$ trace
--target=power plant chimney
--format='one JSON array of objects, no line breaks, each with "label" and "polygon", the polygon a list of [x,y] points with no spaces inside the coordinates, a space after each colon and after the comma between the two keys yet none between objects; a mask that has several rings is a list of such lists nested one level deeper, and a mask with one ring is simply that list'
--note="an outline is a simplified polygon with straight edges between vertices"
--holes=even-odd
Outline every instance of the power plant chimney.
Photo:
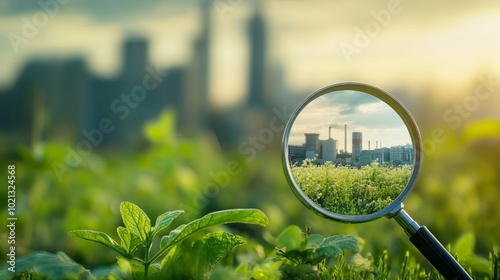
[{"label": "power plant chimney", "polygon": [[370,145],[370,141],[368,141],[368,150],[371,150]]},{"label": "power plant chimney", "polygon": [[331,139],[331,128],[333,127],[329,126],[329,138],[327,139]]}]

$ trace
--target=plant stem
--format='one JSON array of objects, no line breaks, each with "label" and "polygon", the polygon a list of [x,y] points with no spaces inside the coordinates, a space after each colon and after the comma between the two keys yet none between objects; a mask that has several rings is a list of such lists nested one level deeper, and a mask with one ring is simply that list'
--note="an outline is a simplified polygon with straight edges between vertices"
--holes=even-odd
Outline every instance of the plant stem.
[{"label": "plant stem", "polygon": [[151,244],[149,244],[149,245],[145,247],[144,268],[144,279],[147,279],[148,277],[148,273],[149,267],[151,263],[149,259],[150,250],[151,248]]}]

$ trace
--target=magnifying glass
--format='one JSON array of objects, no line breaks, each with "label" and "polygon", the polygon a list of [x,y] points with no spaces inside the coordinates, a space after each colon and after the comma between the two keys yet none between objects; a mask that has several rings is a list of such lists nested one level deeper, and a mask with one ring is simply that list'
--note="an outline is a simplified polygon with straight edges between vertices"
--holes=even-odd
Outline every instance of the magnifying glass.
[{"label": "magnifying glass", "polygon": [[283,165],[287,179],[295,195],[308,209],[325,218],[345,223],[359,223],[374,220],[381,217],[394,218],[402,227],[413,244],[446,279],[472,279],[454,258],[440,243],[425,226],[421,226],[408,215],[403,208],[403,201],[411,191],[419,172],[422,155],[422,144],[419,131],[414,120],[406,108],[391,95],[373,86],[360,83],[341,83],[328,86],[315,92],[305,99],[293,113],[285,128],[282,145]]}]

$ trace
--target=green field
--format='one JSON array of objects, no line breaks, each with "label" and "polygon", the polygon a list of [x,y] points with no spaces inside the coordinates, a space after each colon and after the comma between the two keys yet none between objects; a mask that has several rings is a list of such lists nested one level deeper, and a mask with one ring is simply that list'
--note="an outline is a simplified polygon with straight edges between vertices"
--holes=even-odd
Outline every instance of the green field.
[{"label": "green field", "polygon": [[402,191],[408,182],[412,172],[411,167],[407,165],[396,167],[385,165],[380,165],[376,162],[358,169],[346,166],[340,166],[336,167],[329,163],[318,166],[306,162],[301,166],[296,166],[292,167],[292,173],[295,180],[305,194],[321,207],[331,212],[347,215],[363,215],[373,213],[382,210],[392,202]]},{"label": "green field", "polygon": [[[210,279],[442,279],[411,243],[405,231],[392,219],[380,219],[374,222],[355,224],[329,222],[305,209],[291,192],[284,176],[281,163],[281,150],[270,148],[257,154],[254,159],[236,151],[226,154],[217,149],[210,137],[184,138],[174,132],[175,120],[173,113],[167,113],[144,127],[144,147],[122,151],[104,147],[83,158],[78,166],[70,165],[60,180],[54,170],[53,163],[65,163],[69,147],[75,148],[75,144],[46,140],[40,147],[41,151],[20,145],[10,149],[0,144],[0,163],[6,180],[9,165],[16,165],[16,276],[7,275],[7,255],[1,258],[0,279],[60,279],[47,275],[75,271],[87,275],[91,272],[96,277],[66,277],[61,279],[100,279],[108,272],[123,275],[122,279],[130,279],[130,269],[122,271],[118,263],[119,253],[105,246],[72,237],[67,232],[84,229],[106,233],[123,247],[117,228],[126,227],[121,216],[120,203],[127,201],[139,206],[151,219],[151,229],[162,213],[180,210],[185,211],[153,240],[152,252],[158,252],[162,237],[176,231],[179,227],[217,211],[244,208],[260,209],[270,220],[266,227],[239,224],[209,227],[181,242],[177,250],[166,255],[176,257],[168,261],[176,269],[171,272],[177,277],[151,279],[189,279],[186,274],[199,267],[192,261],[201,257],[194,245],[227,237],[228,241],[239,240],[219,231],[243,237],[247,241],[232,251],[214,267]],[[499,157],[500,121],[482,121],[465,127],[463,132],[448,133],[448,140],[426,158],[414,189],[405,201],[405,209],[421,224],[425,224],[472,275],[473,279],[500,279],[500,259],[498,253],[500,234],[500,188]],[[382,185],[381,190],[396,184],[402,168],[374,165],[358,170],[341,167],[311,165],[293,168],[297,181],[303,177],[304,186],[338,186],[341,181],[350,197],[354,197],[362,173],[372,174],[364,182],[377,178],[370,188],[361,188],[366,193]],[[0,206],[0,219],[7,221],[8,204],[3,202]],[[321,193],[321,201],[328,197],[332,202],[342,192]],[[399,179],[401,188],[406,184],[411,169],[407,166],[406,175]],[[0,241],[0,251],[8,253],[12,244]],[[6,188],[0,195],[0,201],[8,202],[8,193]],[[361,242],[354,252],[353,239],[345,236],[353,236]],[[146,258],[141,244],[135,257]],[[6,226],[0,233],[6,241],[9,233]],[[361,209],[367,213],[381,208],[368,209],[366,202]],[[37,270],[23,272],[23,268],[33,268],[35,263]],[[351,199],[350,209],[359,210]],[[348,207],[337,212],[349,213]],[[331,243],[340,248],[332,249]],[[334,206],[340,209],[338,201]],[[154,265],[161,265],[161,259]]]}]

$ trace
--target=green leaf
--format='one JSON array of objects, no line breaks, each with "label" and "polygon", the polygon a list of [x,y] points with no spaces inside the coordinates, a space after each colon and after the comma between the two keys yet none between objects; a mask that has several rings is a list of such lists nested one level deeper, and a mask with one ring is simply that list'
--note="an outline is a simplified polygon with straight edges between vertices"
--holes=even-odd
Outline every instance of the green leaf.
[{"label": "green leaf", "polygon": [[245,243],[245,239],[240,236],[221,231],[206,234],[203,238],[195,242],[193,246],[193,249],[196,255],[195,262],[196,279],[208,279],[212,270],[219,261],[221,260],[236,247]]},{"label": "green leaf", "polygon": [[151,222],[149,218],[143,210],[136,205],[132,203],[128,202],[122,202],[120,205],[120,212],[125,226],[129,229],[131,233],[139,237],[142,243],[147,246],[150,241],[149,239],[151,230]]},{"label": "green leaf", "polygon": [[[65,254],[61,252],[54,254],[46,252],[35,252],[27,256],[17,259],[16,264],[16,273],[20,276],[21,272],[28,270],[32,270],[48,279],[62,280],[71,279],[95,279],[90,272],[81,265],[75,262]],[[0,274],[0,278],[4,279],[12,279],[10,277],[5,277],[4,270]],[[13,279],[25,279],[15,277]]]},{"label": "green leaf", "polygon": [[129,259],[119,256],[117,258],[117,262],[120,268],[124,274],[130,277],[128,278],[135,279],[144,279],[144,264],[134,259]]},{"label": "green leaf", "polygon": [[264,261],[263,263],[255,265],[251,273],[251,279],[283,279],[283,278],[280,272],[280,268],[282,264],[281,262],[277,261]]},{"label": "green leaf", "polygon": [[474,253],[476,240],[474,232],[467,232],[460,236],[452,248],[452,252],[458,256],[460,263],[466,266],[471,268],[475,273],[482,273],[487,274],[490,268],[488,260],[479,256]]},{"label": "green leaf", "polygon": [[172,143],[175,139],[176,130],[175,126],[176,122],[175,117],[175,112],[172,110],[167,110],[162,112],[158,119],[152,121],[145,124],[143,129],[144,133],[149,141],[153,143]]},{"label": "green leaf", "polygon": [[360,254],[359,253],[355,253],[347,257],[347,264],[348,264],[356,268],[361,268],[365,270],[367,270],[371,269],[372,264],[371,264],[370,260],[364,257]]},{"label": "green leaf", "polygon": [[254,224],[264,226],[266,226],[268,222],[267,216],[261,211],[257,209],[233,209],[229,210],[226,210],[210,213],[185,225],[180,226],[161,239],[160,250],[153,258],[154,261],[170,247],[183,240],[193,233],[211,226],[230,223],[241,223]]},{"label": "green leaf", "polygon": [[126,252],[129,255],[135,252],[141,243],[139,237],[131,233],[129,229],[121,226],[117,228],[117,232],[121,240],[121,246]]},{"label": "green leaf", "polygon": [[322,255],[330,257],[331,256],[337,256],[342,253],[342,251],[346,250],[356,252],[358,251],[358,241],[355,236],[347,235],[337,235],[335,236],[330,236],[324,239],[317,247],[316,253]]},{"label": "green leaf", "polygon": [[475,236],[473,232],[469,232],[464,234],[457,240],[455,244],[452,248],[454,249],[453,252],[458,255],[459,259],[466,259],[473,256],[474,255],[475,241]]},{"label": "green leaf", "polygon": [[277,247],[282,249],[286,247],[286,251],[297,250],[301,249],[304,243],[304,234],[303,236],[302,231],[298,226],[294,225],[291,225],[281,232],[277,239]]},{"label": "green leaf", "polygon": [[184,212],[183,210],[177,210],[173,211],[170,211],[163,214],[159,216],[156,220],[154,229],[153,234],[153,236],[160,232],[162,230],[168,227],[174,219],[176,219],[180,214]]},{"label": "green leaf", "polygon": [[254,224],[264,226],[266,226],[268,222],[267,216],[261,211],[257,209],[233,209],[231,210],[227,210],[219,211],[208,214],[185,225],[180,226],[162,239],[161,247],[170,246],[186,238],[193,233],[211,226],[230,223],[241,223]]},{"label": "green leaf", "polygon": [[161,275],[163,279],[198,279],[195,277],[196,273],[196,254],[193,248],[193,243],[189,242],[182,242],[171,247],[161,262],[160,268],[161,270]]},{"label": "green leaf", "polygon": [[315,247],[323,241],[325,239],[319,234],[310,234],[307,239],[307,242],[306,247]]},{"label": "green leaf", "polygon": [[164,248],[164,247],[168,246],[174,243],[172,243],[183,230],[183,229],[188,225],[184,224],[178,227],[170,232],[169,235],[163,236],[160,243],[160,249]]},{"label": "green leaf", "polygon": [[96,242],[106,246],[120,253],[121,254],[126,255],[126,251],[114,240],[106,234],[105,233],[91,230],[74,230],[67,233],[72,237],[76,237],[90,241]]}]

